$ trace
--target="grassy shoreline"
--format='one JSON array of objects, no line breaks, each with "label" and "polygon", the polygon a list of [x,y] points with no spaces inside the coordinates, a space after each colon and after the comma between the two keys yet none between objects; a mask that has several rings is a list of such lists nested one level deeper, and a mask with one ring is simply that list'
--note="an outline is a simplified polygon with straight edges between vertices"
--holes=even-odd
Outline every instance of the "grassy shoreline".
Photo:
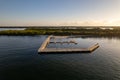
[{"label": "grassy shoreline", "polygon": [[0,31],[0,35],[17,35],[15,36],[20,35],[20,36],[29,35],[86,35],[101,36],[116,37],[120,37],[120,28],[116,28],[112,30],[106,29],[105,30],[97,28],[95,29],[46,29],[32,28],[28,28],[24,30],[14,30]]}]

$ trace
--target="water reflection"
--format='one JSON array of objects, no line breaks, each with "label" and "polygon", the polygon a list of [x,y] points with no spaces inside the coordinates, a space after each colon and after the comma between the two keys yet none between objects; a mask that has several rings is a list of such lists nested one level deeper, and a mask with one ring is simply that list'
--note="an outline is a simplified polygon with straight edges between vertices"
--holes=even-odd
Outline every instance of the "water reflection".
[{"label": "water reflection", "polygon": [[25,30],[27,28],[0,28],[0,31],[11,30]]}]

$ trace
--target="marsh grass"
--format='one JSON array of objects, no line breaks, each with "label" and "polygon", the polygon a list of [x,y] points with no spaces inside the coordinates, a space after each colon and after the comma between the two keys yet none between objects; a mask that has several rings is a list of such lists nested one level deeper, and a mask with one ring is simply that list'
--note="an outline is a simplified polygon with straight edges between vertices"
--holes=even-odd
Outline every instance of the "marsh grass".
[{"label": "marsh grass", "polygon": [[112,30],[108,30],[110,29],[103,30],[98,28],[92,29],[48,29],[34,28],[28,28],[24,30],[14,30],[0,31],[0,35],[22,35],[20,36],[24,35],[22,36],[27,35],[87,35],[102,36],[115,36],[113,37],[117,36],[115,37],[120,37],[120,28],[115,28]]}]

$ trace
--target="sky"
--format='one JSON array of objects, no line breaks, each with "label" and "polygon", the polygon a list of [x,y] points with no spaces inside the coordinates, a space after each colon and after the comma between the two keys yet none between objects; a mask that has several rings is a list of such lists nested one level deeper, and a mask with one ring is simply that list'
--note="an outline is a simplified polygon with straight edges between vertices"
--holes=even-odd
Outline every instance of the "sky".
[{"label": "sky", "polygon": [[120,0],[0,0],[0,26],[120,26]]}]

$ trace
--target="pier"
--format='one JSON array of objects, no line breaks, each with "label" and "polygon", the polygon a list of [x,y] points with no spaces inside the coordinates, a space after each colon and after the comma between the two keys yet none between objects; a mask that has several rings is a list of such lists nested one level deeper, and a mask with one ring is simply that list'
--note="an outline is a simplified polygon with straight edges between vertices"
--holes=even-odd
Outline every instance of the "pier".
[{"label": "pier", "polygon": [[59,44],[69,43],[67,44],[72,43],[77,44],[77,42],[72,40],[68,41],[66,41],[60,42],[56,41],[58,42],[52,41],[48,42],[51,43],[55,43],[53,44],[61,43]]},{"label": "pier", "polygon": [[[46,39],[38,50],[38,53],[43,54],[41,53],[45,54],[44,53],[50,54],[48,53],[90,53],[97,49],[99,46],[99,44],[98,43],[87,48],[46,48],[49,43],[56,43],[54,42],[51,42],[50,39],[53,38],[53,36],[48,36],[48,38],[46,38]],[[66,43],[77,43],[73,41],[69,42],[71,41],[68,42]],[[67,42],[56,42],[57,43],[65,43]],[[59,36],[59,38],[63,38],[61,37]],[[55,38],[55,35],[54,37]],[[58,36],[57,37],[58,39]],[[65,37],[64,36],[64,38],[65,38]]]},{"label": "pier", "polygon": [[49,36],[43,43],[39,49],[38,52],[40,52],[44,50],[48,44],[50,40],[51,36]]}]

